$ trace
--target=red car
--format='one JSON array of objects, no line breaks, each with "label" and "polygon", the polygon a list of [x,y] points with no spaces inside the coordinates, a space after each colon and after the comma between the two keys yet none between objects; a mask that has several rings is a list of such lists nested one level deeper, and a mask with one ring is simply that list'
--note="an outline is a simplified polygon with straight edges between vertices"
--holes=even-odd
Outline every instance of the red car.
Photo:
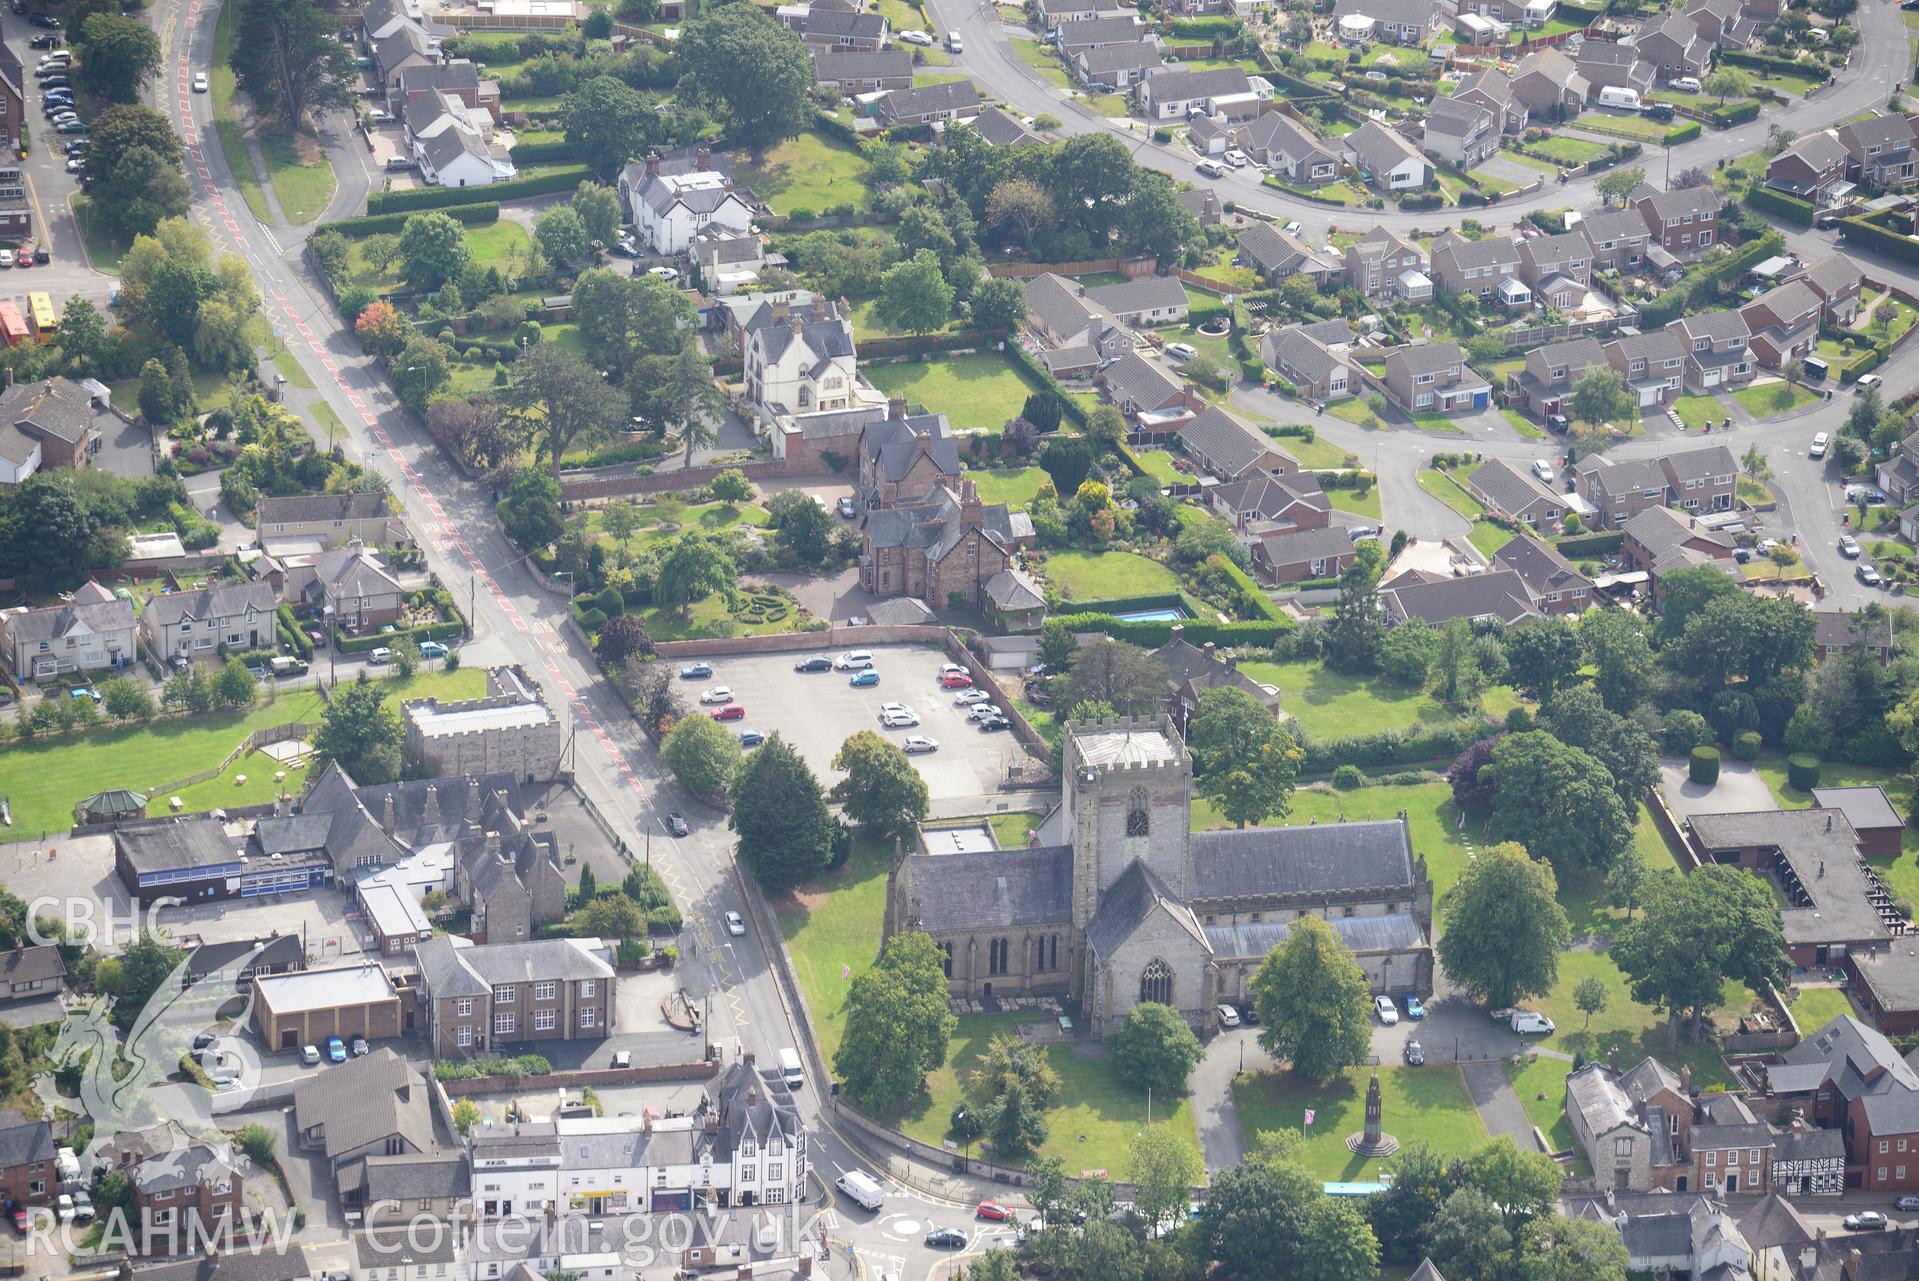
[{"label": "red car", "polygon": [[31,1219],[29,1210],[15,1201],[10,1207],[10,1213],[15,1230],[23,1235],[29,1234],[31,1226]]},{"label": "red car", "polygon": [[940,684],[943,689],[958,689],[971,687],[974,683],[970,675],[962,672],[949,672],[941,677]]},{"label": "red car", "polygon": [[977,1206],[976,1217],[982,1220],[999,1221],[1007,1221],[1010,1217],[1010,1211],[1001,1204],[989,1201],[983,1201]]},{"label": "red car", "polygon": [[726,721],[743,719],[746,713],[744,707],[738,704],[729,704],[711,712],[710,716],[717,721]]}]

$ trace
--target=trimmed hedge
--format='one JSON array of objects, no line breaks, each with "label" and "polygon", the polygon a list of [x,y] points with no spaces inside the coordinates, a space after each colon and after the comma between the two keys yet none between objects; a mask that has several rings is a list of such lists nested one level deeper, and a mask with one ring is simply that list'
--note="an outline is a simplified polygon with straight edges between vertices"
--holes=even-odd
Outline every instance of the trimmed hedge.
[{"label": "trimmed hedge", "polygon": [[1919,263],[1919,242],[1904,234],[1889,229],[1873,220],[1876,215],[1865,215],[1842,220],[1840,224],[1840,238],[1864,248],[1874,249],[1904,261]]},{"label": "trimmed hedge", "polygon": [[1760,104],[1755,100],[1745,100],[1734,104],[1714,106],[1708,112],[1717,127],[1726,128],[1755,119],[1760,115]]},{"label": "trimmed hedge", "polygon": [[276,609],[276,631],[281,641],[296,656],[304,660],[311,660],[314,647],[295,617],[290,605],[283,603]]},{"label": "trimmed hedge", "polygon": [[1815,220],[1815,210],[1810,202],[1767,187],[1756,181],[1747,189],[1742,199],[1748,207],[1770,213],[1796,226],[1810,228]]},{"label": "trimmed hedge", "polygon": [[1440,208],[1445,201],[1441,193],[1422,192],[1398,197],[1398,206],[1402,211],[1422,211]]},{"label": "trimmed hedge", "polygon": [[1386,731],[1375,734],[1306,742],[1299,769],[1303,774],[1325,774],[1345,764],[1363,767],[1398,767],[1414,765],[1442,758],[1450,759],[1457,756],[1486,733],[1485,727],[1460,725],[1436,728],[1429,731]]},{"label": "trimmed hedge", "polygon": [[1717,56],[1721,63],[1768,72],[1786,74],[1798,77],[1813,73],[1822,73],[1822,82],[1831,78],[1830,70],[1818,64],[1764,54],[1722,49]]},{"label": "trimmed hedge", "polygon": [[1038,385],[1038,389],[1049,390],[1059,399],[1064,418],[1083,430],[1086,425],[1086,411],[1079,401],[1068,393],[1066,389],[1051,372],[1039,365],[1021,343],[1011,342],[1004,345],[1004,352],[1008,359]]},{"label": "trimmed hedge", "polygon": [[1745,730],[1738,733],[1733,739],[1732,752],[1736,759],[1747,762],[1755,760],[1762,746],[1761,735],[1755,730]]},{"label": "trimmed hedge", "polygon": [[1601,532],[1557,538],[1551,545],[1562,555],[1568,558],[1609,555],[1619,550],[1623,543],[1623,532]]},{"label": "trimmed hedge", "polygon": [[510,150],[509,157],[516,166],[531,166],[544,162],[568,162],[576,160],[578,154],[576,145],[562,139],[550,141],[517,145]]},{"label": "trimmed hedge", "polygon": [[[377,234],[398,234],[403,228],[407,213],[386,213],[345,219],[324,225],[324,229],[334,230],[350,238],[365,238]],[[466,226],[489,225],[497,221],[499,216],[499,206],[496,201],[476,204],[455,206],[444,211]]]},{"label": "trimmed hedge", "polygon": [[468,204],[503,201],[570,190],[592,177],[589,167],[583,164],[556,167],[538,175],[485,186],[460,188],[428,187],[373,193],[368,200],[368,215],[449,208]]},{"label": "trimmed hedge", "polygon": [[[1663,136],[1663,144],[1668,147],[1696,139],[1702,135],[1703,127],[1699,121],[1690,121],[1667,130]],[[1754,103],[1756,116],[1758,105]]]},{"label": "trimmed hedge", "polygon": [[1788,756],[1788,785],[1796,790],[1808,792],[1819,785],[1821,765],[1818,758],[1810,754],[1798,753]]},{"label": "trimmed hedge", "polygon": [[1693,782],[1708,786],[1715,784],[1719,777],[1721,760],[1717,748],[1701,746],[1693,749],[1689,758],[1689,777]]},{"label": "trimmed hedge", "polygon": [[1727,281],[1737,279],[1759,262],[1780,252],[1784,246],[1784,238],[1779,232],[1769,232],[1750,241],[1726,257],[1688,270],[1679,283],[1645,303],[1640,309],[1642,330],[1662,327],[1683,314],[1704,308],[1710,300],[1710,290]]},{"label": "trimmed hedge", "polygon": [[416,628],[356,637],[340,637],[335,642],[341,653],[363,653],[382,646],[391,647],[403,639],[411,639],[416,645],[426,640],[443,641],[463,636],[465,624],[456,620],[436,623]]},{"label": "trimmed hedge", "polygon": [[1278,637],[1293,633],[1295,626],[1290,620],[1263,620],[1224,623],[1205,619],[1126,621],[1105,613],[1083,613],[1059,616],[1073,632],[1096,632],[1148,648],[1156,648],[1167,643],[1174,625],[1183,626],[1183,637],[1189,644],[1202,645],[1209,641],[1221,646],[1270,646]]}]

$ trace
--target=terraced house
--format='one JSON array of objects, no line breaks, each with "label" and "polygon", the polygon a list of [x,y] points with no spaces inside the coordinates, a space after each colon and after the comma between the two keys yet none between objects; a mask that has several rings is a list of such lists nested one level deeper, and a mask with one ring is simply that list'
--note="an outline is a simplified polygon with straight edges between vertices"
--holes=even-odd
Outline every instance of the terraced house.
[{"label": "terraced house", "polygon": [[84,673],[122,666],[136,658],[135,619],[132,600],[119,598],[98,583],[89,581],[73,592],[70,600],[50,607],[0,611],[0,642],[10,671],[18,681],[41,681],[69,673]]},{"label": "terraced house", "polygon": [[1292,383],[1301,395],[1311,400],[1325,402],[1355,394],[1359,385],[1358,376],[1344,355],[1352,344],[1352,334],[1344,321],[1334,320],[1306,326],[1292,326],[1262,335],[1260,350],[1264,364]]},{"label": "terraced house", "polygon": [[141,648],[158,663],[193,660],[216,661],[223,648],[235,652],[276,646],[276,599],[274,587],[265,581],[219,586],[155,597],[140,614],[137,633]]}]

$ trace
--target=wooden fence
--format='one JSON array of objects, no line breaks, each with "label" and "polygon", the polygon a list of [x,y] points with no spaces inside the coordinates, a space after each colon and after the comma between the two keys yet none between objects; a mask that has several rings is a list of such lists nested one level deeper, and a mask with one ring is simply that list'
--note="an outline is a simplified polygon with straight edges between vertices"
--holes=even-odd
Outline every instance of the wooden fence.
[{"label": "wooden fence", "polygon": [[219,776],[234,762],[257,748],[279,742],[304,738],[319,727],[306,723],[294,722],[283,725],[253,731],[215,767],[194,774],[153,786],[148,795],[155,796],[192,786]]},{"label": "wooden fence", "polygon": [[1073,276],[1106,272],[1115,272],[1132,278],[1156,274],[1159,260],[1151,255],[1137,258],[1109,258],[1063,263],[1005,263],[988,265],[988,275],[1001,278],[1026,279],[1049,273],[1066,276]]}]

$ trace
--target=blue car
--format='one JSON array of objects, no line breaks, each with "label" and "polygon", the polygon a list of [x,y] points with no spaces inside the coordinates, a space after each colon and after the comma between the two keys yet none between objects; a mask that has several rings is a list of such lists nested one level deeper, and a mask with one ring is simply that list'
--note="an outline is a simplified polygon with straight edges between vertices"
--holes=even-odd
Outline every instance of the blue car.
[{"label": "blue car", "polygon": [[1406,1014],[1409,1019],[1414,1021],[1423,1020],[1425,1012],[1420,998],[1415,995],[1408,995],[1405,999]]},{"label": "blue car", "polygon": [[75,687],[70,690],[69,697],[73,700],[84,698],[92,698],[97,705],[103,701],[103,695],[89,687]]},{"label": "blue car", "polygon": [[861,671],[852,676],[849,683],[854,688],[877,686],[880,680],[879,673],[875,670],[870,668]]},{"label": "blue car", "polygon": [[341,1038],[335,1036],[329,1038],[326,1044],[326,1051],[329,1061],[336,1064],[346,1062],[347,1054],[345,1045]]},{"label": "blue car", "polygon": [[749,729],[738,732],[738,738],[742,748],[748,748],[760,745],[765,742],[766,736],[763,732]]},{"label": "blue car", "polygon": [[421,643],[419,647],[420,653],[423,659],[444,659],[448,653],[447,646],[439,642],[429,640]]},{"label": "blue car", "polygon": [[681,679],[696,679],[713,676],[713,669],[710,663],[702,661],[683,666],[680,670]]}]

